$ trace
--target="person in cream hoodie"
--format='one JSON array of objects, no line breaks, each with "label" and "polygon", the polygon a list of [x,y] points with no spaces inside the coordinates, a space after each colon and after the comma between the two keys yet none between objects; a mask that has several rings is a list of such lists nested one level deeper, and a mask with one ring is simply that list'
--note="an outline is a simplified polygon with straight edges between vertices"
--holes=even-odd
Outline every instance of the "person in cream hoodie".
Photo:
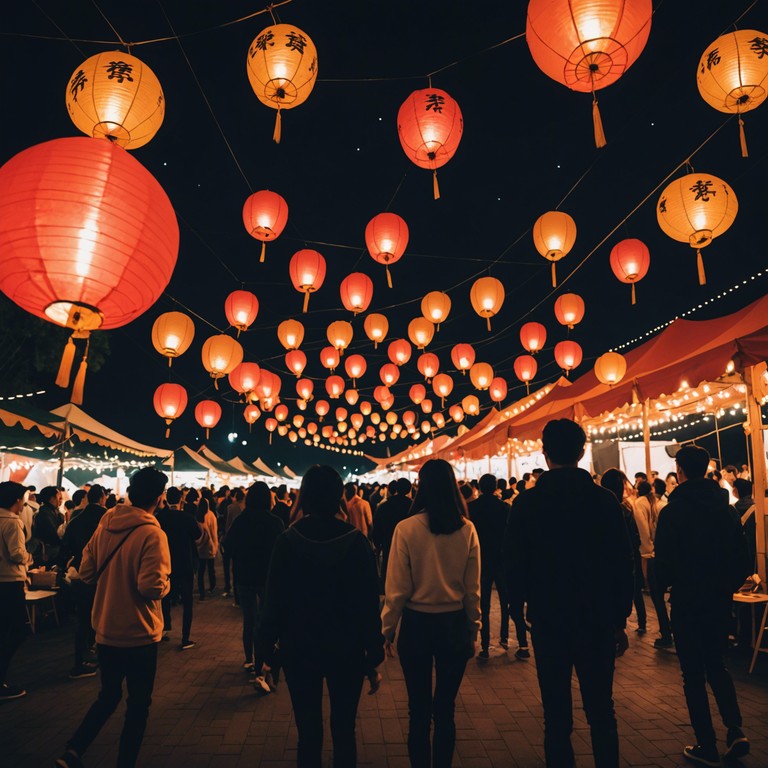
[{"label": "person in cream hoodie", "polygon": [[163,633],[162,598],[168,593],[171,565],[167,538],[153,514],[163,496],[167,480],[166,475],[152,468],[142,468],[131,477],[128,494],[131,505],[120,505],[106,512],[93,536],[84,549],[79,574],[84,582],[97,584],[92,616],[95,631],[101,675],[101,688],[99,695],[56,763],[64,768],[82,766],[81,757],[120,703],[124,678],[129,692],[125,721],[120,739],[117,768],[128,768],[135,765],[148,717],[156,670],[158,645]]}]

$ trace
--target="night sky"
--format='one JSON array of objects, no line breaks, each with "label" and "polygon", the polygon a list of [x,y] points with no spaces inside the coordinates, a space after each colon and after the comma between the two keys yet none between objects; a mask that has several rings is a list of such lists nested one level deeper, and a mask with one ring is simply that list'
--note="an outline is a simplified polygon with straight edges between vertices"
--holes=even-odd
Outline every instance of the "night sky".
[{"label": "night sky", "polygon": [[[426,291],[446,290],[454,306],[429,347],[456,383],[450,404],[473,392],[469,380],[451,369],[450,347],[466,341],[509,382],[508,404],[525,393],[513,372],[513,359],[523,352],[518,335],[521,323],[536,319],[548,328],[547,348],[539,356],[538,385],[560,375],[551,350],[567,333],[554,319],[553,304],[560,292],[576,292],[586,300],[586,319],[569,334],[584,347],[584,361],[575,374],[588,371],[596,357],[701,304],[693,319],[726,315],[766,293],[766,259],[768,104],[744,116],[750,158],[741,158],[737,119],[713,110],[699,96],[694,73],[703,50],[738,20],[738,27],[768,31],[768,2],[665,0],[656,3],[650,39],[639,59],[617,83],[597,93],[609,146],[594,148],[590,96],[570,91],[538,70],[523,38],[492,47],[525,31],[525,2],[293,1],[275,10],[280,20],[298,25],[317,45],[320,76],[307,103],[283,113],[282,143],[272,142],[275,112],[259,103],[245,76],[249,43],[271,22],[268,14],[222,27],[261,8],[251,2],[202,3],[133,1],[15,2],[3,12],[0,163],[37,142],[79,134],[67,115],[64,96],[70,76],[89,55],[119,46],[74,40],[117,40],[100,9],[125,41],[136,42],[178,34],[181,39],[134,46],[131,52],[152,68],[164,87],[166,118],[156,138],[133,154],[163,185],[180,219],[181,243],[177,266],[165,295],[141,318],[109,334],[111,354],[101,371],[88,375],[84,409],[112,427],[148,444],[198,447],[205,439],[193,416],[194,404],[208,396],[220,400],[224,413],[208,444],[220,455],[287,463],[297,472],[318,461],[362,469],[365,460],[292,444],[276,435],[270,448],[261,417],[250,434],[234,394],[225,382],[217,393],[199,358],[204,339],[225,328],[224,299],[241,286],[257,294],[261,307],[255,325],[241,337],[246,357],[282,376],[281,398],[295,414],[295,379],[285,367],[275,328],[291,316],[304,322],[308,374],[320,395],[327,372],[318,362],[329,322],[351,319],[356,333],[349,351],[365,355],[369,368],[359,387],[369,401],[386,357],[386,343],[375,352],[363,331],[363,316],[354,317],[341,306],[338,285],[350,271],[364,271],[375,281],[371,310],[389,317],[389,339],[404,337]],[[709,283],[698,286],[694,250],[665,236],[657,225],[655,207],[666,177],[683,176],[687,157],[695,171],[713,173],[732,185],[740,205],[734,226],[703,251]],[[455,157],[439,171],[441,200],[433,200],[431,173],[412,164],[401,150],[396,127],[397,110],[412,90],[428,87],[427,74],[456,63],[432,76],[432,85],[455,97],[464,115],[464,135]],[[171,378],[187,387],[190,405],[165,442],[164,425],[151,406],[154,389],[169,377],[167,362],[151,346],[150,329],[157,315],[174,309],[195,312],[196,337],[190,350],[173,365]],[[243,229],[242,206],[248,194],[261,189],[274,189],[287,200],[290,211],[286,231],[268,247],[266,264],[258,263],[260,244]],[[384,271],[364,250],[366,222],[383,210],[395,211],[407,221],[411,237],[406,255],[392,269],[394,288],[388,289]],[[559,287],[552,291],[549,265],[534,249],[530,229],[539,215],[557,207],[573,216],[579,230],[574,250],[558,264]],[[608,263],[611,246],[628,236],[642,239],[651,250],[651,269],[637,288],[638,304],[630,306],[630,288],[614,278]],[[306,316],[287,273],[290,255],[305,246],[321,251],[329,271]],[[470,306],[469,291],[474,278],[489,274],[503,281],[507,298],[490,334]],[[396,412],[411,407],[407,389],[420,380],[414,355],[394,387]],[[49,379],[39,381],[50,393],[34,403],[53,408],[67,398]],[[411,440],[360,446],[380,456],[401,451]],[[485,411],[491,405],[487,392],[478,394]],[[229,431],[239,434],[236,444],[226,442]]]}]

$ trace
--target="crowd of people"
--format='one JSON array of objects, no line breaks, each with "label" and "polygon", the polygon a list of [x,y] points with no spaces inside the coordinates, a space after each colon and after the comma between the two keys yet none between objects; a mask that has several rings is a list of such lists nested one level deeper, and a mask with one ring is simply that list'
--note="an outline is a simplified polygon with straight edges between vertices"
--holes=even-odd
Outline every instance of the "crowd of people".
[{"label": "crowd of people", "polygon": [[323,681],[329,689],[335,767],[356,765],[355,719],[364,681],[373,695],[383,680],[378,668],[386,656],[399,658],[408,694],[408,754],[413,768],[450,768],[455,744],[454,704],[470,658],[487,664],[491,646],[490,610],[494,587],[500,605],[499,647],[509,649],[511,619],[517,645],[513,655],[525,662],[534,657],[544,712],[546,765],[552,768],[573,767],[571,677],[576,672],[589,725],[596,768],[619,766],[619,737],[613,703],[614,661],[628,648],[627,621],[634,605],[639,636],[648,631],[644,593],[648,591],[660,630],[655,648],[676,648],[696,743],[683,749],[687,759],[707,767],[721,764],[706,691],[709,682],[726,730],[725,755],[739,757],[749,754],[735,689],[723,662],[731,623],[732,595],[755,570],[754,504],[750,479],[731,465],[717,473],[704,449],[686,445],[676,456],[676,471],[664,478],[637,473],[634,484],[618,468],[593,476],[577,466],[585,448],[585,432],[571,420],[550,421],[541,437],[547,467],[508,481],[487,474],[472,482],[457,481],[450,463],[433,459],[422,464],[416,486],[404,476],[384,486],[345,484],[333,468],[315,465],[305,473],[298,493],[257,482],[247,488],[175,488],[163,473],[147,467],[132,475],[126,501],[113,498],[97,484],[77,492],[65,507],[59,488],[28,489],[13,481],[0,484],[0,699],[12,700],[26,693],[6,680],[9,666],[26,633],[25,581],[32,565],[54,568],[76,614],[72,679],[102,675],[100,692],[56,764],[64,768],[81,767],[83,754],[121,701],[124,680],[129,691],[117,765],[135,765],[149,714],[160,642],[171,642],[175,607],[181,607],[180,650],[193,650],[194,600],[207,600],[217,589],[215,560],[222,560],[223,592],[242,612],[243,667],[259,696],[270,696],[284,673],[298,731],[297,765],[321,765]]}]

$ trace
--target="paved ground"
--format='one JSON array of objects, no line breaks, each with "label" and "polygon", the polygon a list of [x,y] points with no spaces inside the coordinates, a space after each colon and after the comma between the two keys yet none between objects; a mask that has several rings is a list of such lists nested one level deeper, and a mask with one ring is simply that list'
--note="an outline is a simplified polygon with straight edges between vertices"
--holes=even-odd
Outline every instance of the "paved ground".
[{"label": "paved ground", "polygon": [[[161,768],[221,768],[238,766],[284,768],[295,765],[296,731],[284,682],[276,694],[257,700],[241,668],[240,616],[229,600],[218,595],[197,604],[192,636],[198,647],[183,653],[177,650],[178,637],[162,645],[153,705],[139,765]],[[51,766],[98,691],[98,678],[70,681],[72,617],[58,629],[44,622],[40,633],[26,641],[12,667],[12,682],[23,684],[30,693],[25,699],[0,704],[0,765],[5,768]],[[543,764],[542,712],[533,661],[518,661],[497,649],[488,663],[470,662],[457,703],[458,742],[454,766],[465,768],[532,768]],[[632,635],[630,651],[618,663],[615,693],[621,740],[622,766],[670,768],[689,764],[680,755],[682,747],[691,741],[675,653],[653,650],[654,625],[642,640]],[[362,695],[358,724],[359,763],[377,768],[406,768],[407,699],[399,663],[389,659],[383,667],[385,682],[376,696]],[[746,767],[768,768],[768,657],[762,657],[753,676],[747,676],[745,658],[731,661],[753,754],[743,762]],[[122,716],[115,714],[86,756],[87,767],[113,766]],[[577,709],[574,742],[580,768],[593,766],[584,714]],[[329,748],[323,764],[332,765]],[[491,632],[499,625],[494,614]]]}]

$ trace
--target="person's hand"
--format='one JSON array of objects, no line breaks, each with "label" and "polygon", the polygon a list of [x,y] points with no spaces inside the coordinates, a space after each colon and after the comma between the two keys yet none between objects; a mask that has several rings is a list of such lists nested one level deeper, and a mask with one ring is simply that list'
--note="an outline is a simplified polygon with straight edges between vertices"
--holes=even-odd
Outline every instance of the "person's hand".
[{"label": "person's hand", "polygon": [[386,657],[395,658],[396,655],[393,641],[385,638],[384,648]]},{"label": "person's hand", "polygon": [[379,689],[381,685],[383,679],[381,674],[378,670],[374,670],[367,676],[369,681],[369,688],[368,695],[372,695],[376,693]]},{"label": "person's hand", "polygon": [[616,658],[621,657],[625,653],[629,646],[629,640],[625,629],[619,629],[615,631],[616,653]]}]

